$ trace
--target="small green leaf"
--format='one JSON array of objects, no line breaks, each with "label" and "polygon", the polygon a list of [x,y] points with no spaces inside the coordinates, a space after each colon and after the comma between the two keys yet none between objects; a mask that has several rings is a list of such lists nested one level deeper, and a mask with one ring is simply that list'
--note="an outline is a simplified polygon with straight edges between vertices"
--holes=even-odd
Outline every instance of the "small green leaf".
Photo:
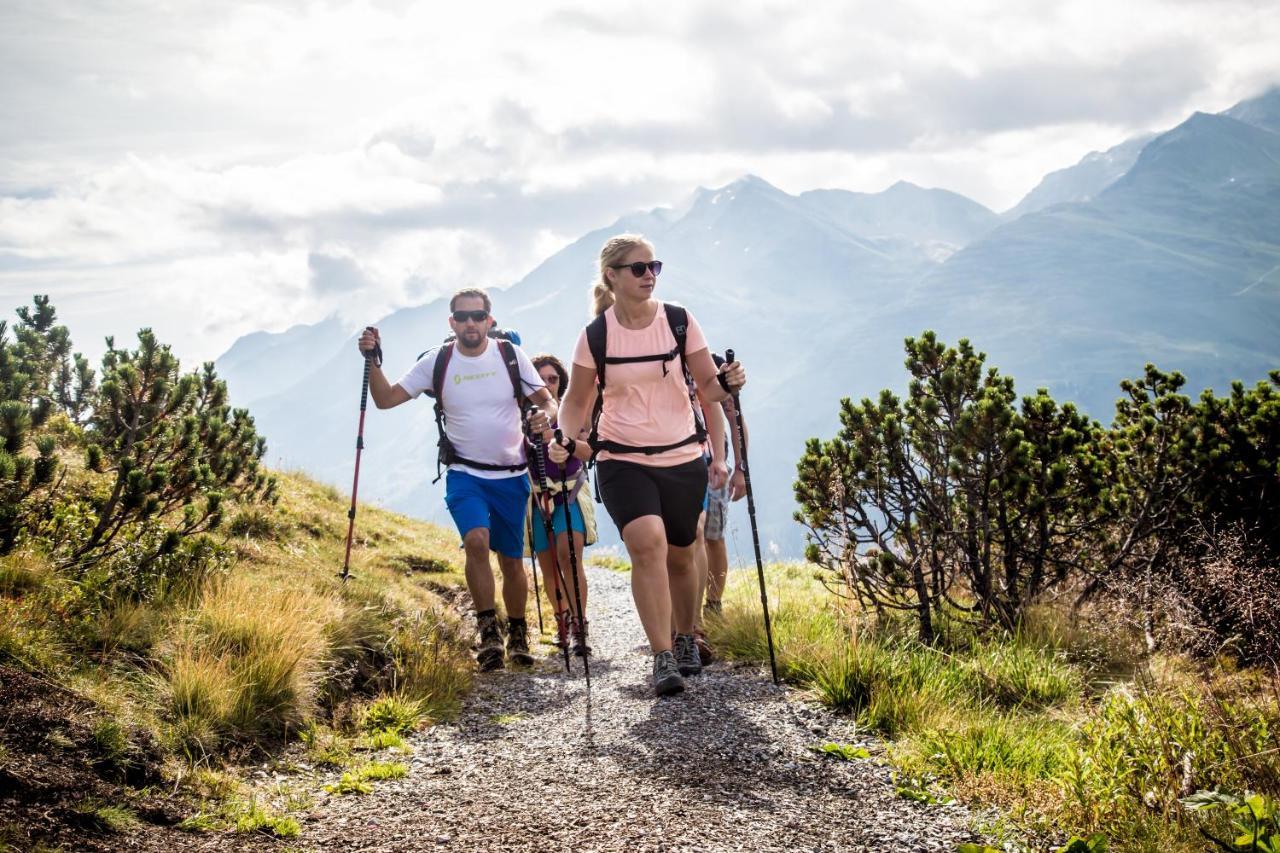
[{"label": "small green leaf", "polygon": [[864,747],[856,747],[851,745],[832,742],[828,742],[817,746],[809,746],[813,751],[846,761],[870,759],[870,752]]},{"label": "small green leaf", "polygon": [[1215,808],[1221,806],[1235,806],[1240,802],[1237,798],[1227,793],[1215,790],[1208,791],[1202,790],[1181,799],[1181,803],[1187,808],[1195,810]]}]

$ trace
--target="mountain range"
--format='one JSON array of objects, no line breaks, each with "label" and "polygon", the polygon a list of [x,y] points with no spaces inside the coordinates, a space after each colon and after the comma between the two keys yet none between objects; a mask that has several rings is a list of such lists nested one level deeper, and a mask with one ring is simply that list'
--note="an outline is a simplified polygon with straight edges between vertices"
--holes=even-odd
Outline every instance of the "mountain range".
[{"label": "mountain range", "polygon": [[[657,296],[687,305],[716,349],[734,348],[749,370],[742,407],[750,425],[761,538],[783,554],[799,553],[803,533],[793,521],[790,485],[805,438],[834,433],[840,397],[874,397],[882,388],[905,389],[902,338],[933,328],[948,343],[967,336],[1026,395],[1041,387],[1108,423],[1121,378],[1139,374],[1146,361],[1187,374],[1190,393],[1263,378],[1280,360],[1280,88],[1215,115],[1197,113],[1165,133],[1134,138],[1049,175],[1004,216],[956,193],[899,182],[879,194],[822,189],[790,195],[751,175],[717,189],[699,189],[680,206],[636,213],[580,237],[506,289],[492,291],[496,319],[520,332],[527,352],[552,351],[566,360],[587,317],[588,290],[600,245],[622,230],[646,234],[665,264]],[[274,465],[299,468],[343,488],[350,482],[361,366],[351,330],[331,320],[274,334],[258,333],[241,338],[216,363],[237,405],[247,405],[268,440]],[[429,404],[416,402],[368,417],[360,496],[419,517],[448,523],[434,469],[435,429]],[[447,332],[445,298],[379,319],[388,375],[393,381]],[[731,554],[751,559],[744,509],[735,520]],[[617,541],[603,512],[603,542]]]}]

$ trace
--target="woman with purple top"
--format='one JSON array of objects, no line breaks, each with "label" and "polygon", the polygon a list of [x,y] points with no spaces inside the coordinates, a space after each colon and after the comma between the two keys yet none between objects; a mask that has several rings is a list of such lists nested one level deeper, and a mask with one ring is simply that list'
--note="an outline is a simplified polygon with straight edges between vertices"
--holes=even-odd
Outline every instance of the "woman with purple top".
[{"label": "woman with purple top", "polygon": [[[557,645],[569,644],[570,651],[579,656],[589,655],[585,617],[575,613],[573,565],[577,565],[582,610],[585,614],[587,602],[587,584],[582,555],[586,533],[586,526],[577,498],[586,483],[585,462],[589,461],[591,452],[584,429],[573,455],[568,458],[563,467],[548,458],[546,464],[550,495],[541,495],[538,483],[534,481],[531,503],[534,512],[550,513],[556,540],[556,554],[550,549],[542,519],[532,515],[532,545],[545,581],[545,591],[554,611],[557,624]],[[557,400],[563,398],[568,385],[568,373],[560,360],[553,355],[539,353],[531,361],[548,389]],[[568,549],[570,545],[565,523],[565,496],[561,490],[562,475],[567,482],[569,490],[568,501],[573,532],[572,545],[576,552],[576,560],[571,561]],[[560,589],[561,572],[568,588]]]}]

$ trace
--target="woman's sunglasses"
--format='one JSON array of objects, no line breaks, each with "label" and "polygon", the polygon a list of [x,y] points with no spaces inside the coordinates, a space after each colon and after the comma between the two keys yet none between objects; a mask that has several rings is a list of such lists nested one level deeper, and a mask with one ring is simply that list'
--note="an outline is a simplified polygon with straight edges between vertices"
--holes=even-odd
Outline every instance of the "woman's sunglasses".
[{"label": "woman's sunglasses", "polygon": [[468,319],[476,323],[481,323],[488,318],[489,314],[487,310],[456,310],[451,313],[453,318],[457,323],[462,323],[468,320]]},{"label": "woman's sunglasses", "polygon": [[629,269],[632,275],[638,278],[642,276],[647,269],[652,272],[654,276],[660,275],[663,265],[662,261],[654,260],[655,261],[643,262],[638,261],[630,264],[625,264],[611,265],[610,269],[621,269],[625,268]]}]

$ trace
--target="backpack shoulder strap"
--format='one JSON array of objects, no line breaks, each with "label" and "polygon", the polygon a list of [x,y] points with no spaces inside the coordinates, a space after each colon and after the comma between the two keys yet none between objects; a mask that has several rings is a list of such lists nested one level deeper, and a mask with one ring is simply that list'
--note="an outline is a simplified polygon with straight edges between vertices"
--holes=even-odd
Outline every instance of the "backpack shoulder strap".
[{"label": "backpack shoulder strap", "polygon": [[[587,441],[594,451],[587,465],[594,465],[596,458],[596,450],[599,439],[599,422],[603,408],[607,343],[607,321],[603,311],[588,324],[585,331],[589,350],[596,367],[596,378],[597,384],[595,401],[591,415],[589,435]],[[596,499],[600,500],[598,485]]]},{"label": "backpack shoulder strap", "polygon": [[586,334],[589,350],[596,366],[598,388],[603,389],[605,382],[605,369],[607,346],[607,321],[603,312],[586,326]]},{"label": "backpack shoulder strap", "polygon": [[669,325],[674,335],[681,360],[684,361],[686,349],[688,317],[687,310],[681,305],[674,303],[664,302],[663,305]]},{"label": "backpack shoulder strap", "polygon": [[433,365],[432,376],[432,388],[430,395],[435,398],[437,407],[442,407],[442,394],[445,383],[445,375],[454,347],[454,342],[447,342],[440,347]]},{"label": "backpack shoulder strap", "polygon": [[496,340],[500,355],[506,367],[513,388],[513,392],[517,406],[523,409],[525,396],[522,392],[522,378],[520,374],[520,367],[514,344],[510,340],[500,338]]},{"label": "backpack shoulder strap", "polygon": [[700,442],[705,441],[707,431],[705,419],[697,395],[696,385],[686,360],[686,352],[688,324],[688,312],[681,304],[663,302],[669,326],[676,341],[682,372],[689,390],[689,396],[695,424],[695,434]]}]

